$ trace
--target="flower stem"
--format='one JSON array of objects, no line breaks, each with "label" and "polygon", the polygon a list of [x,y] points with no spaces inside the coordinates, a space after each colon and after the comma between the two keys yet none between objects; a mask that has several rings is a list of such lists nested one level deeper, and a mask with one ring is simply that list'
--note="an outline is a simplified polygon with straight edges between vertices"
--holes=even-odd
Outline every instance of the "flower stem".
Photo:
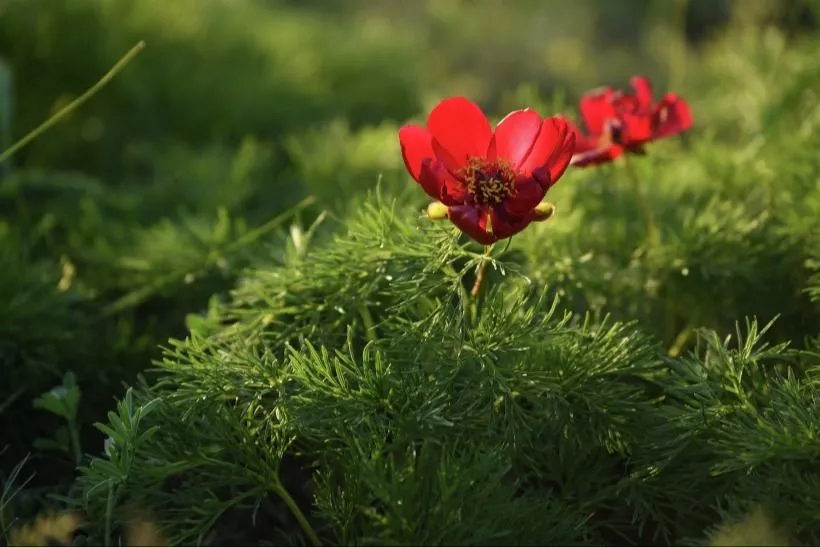
[{"label": "flower stem", "polygon": [[493,245],[484,245],[484,252],[477,268],[475,281],[470,294],[471,298],[476,299],[480,291],[485,278],[485,274],[486,268],[489,262],[489,255]]},{"label": "flower stem", "polygon": [[277,479],[274,489],[290,510],[299,523],[301,527],[307,536],[311,544],[315,547],[321,547],[322,543],[305,516],[294,500],[287,491],[287,490]]},{"label": "flower stem", "polygon": [[624,163],[627,174],[632,184],[634,193],[644,218],[647,236],[651,245],[658,245],[660,242],[659,232],[654,217],[653,212],[645,193],[643,186],[628,157],[624,157]]}]

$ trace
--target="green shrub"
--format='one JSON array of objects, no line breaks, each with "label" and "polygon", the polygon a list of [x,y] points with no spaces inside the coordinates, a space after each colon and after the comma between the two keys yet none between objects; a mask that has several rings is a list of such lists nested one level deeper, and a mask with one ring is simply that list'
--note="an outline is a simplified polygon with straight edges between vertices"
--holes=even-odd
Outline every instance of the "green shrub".
[{"label": "green shrub", "polygon": [[[30,129],[51,108],[85,89],[139,38],[149,43],[144,53],[88,104],[20,154],[0,182],[0,354],[7,380],[0,389],[0,421],[3,425],[0,529],[45,507],[81,507],[88,518],[86,544],[116,544],[136,513],[154,514],[173,543],[244,544],[316,543],[339,544],[702,544],[714,526],[764,508],[786,532],[807,544],[820,540],[815,459],[820,281],[820,204],[816,36],[793,37],[772,27],[733,29],[700,50],[686,49],[668,2],[617,10],[582,1],[548,19],[540,2],[523,2],[515,12],[498,0],[415,4],[262,1],[48,2],[0,4],[0,43],[15,79],[14,134]],[[481,297],[467,296],[482,256],[446,222],[434,224],[421,216],[427,197],[405,174],[395,131],[446,93],[470,93],[494,116],[524,106],[576,116],[578,92],[598,84],[623,85],[635,71],[652,75],[658,95],[670,86],[691,101],[697,126],[684,138],[651,145],[648,156],[593,170],[571,169],[549,193],[558,215],[495,247]],[[63,426],[32,402],[65,380],[68,372],[77,379],[82,457],[60,457],[44,448]],[[773,2],[758,0],[745,13],[760,21],[780,10]],[[692,3],[688,13],[707,18],[724,8]],[[21,492],[10,487],[16,473],[36,476]],[[36,457],[15,468],[34,447]]]},{"label": "green shrub", "polygon": [[[772,504],[779,516],[793,516],[798,531],[814,538],[813,501],[791,502],[814,491],[806,482],[785,482],[812,460],[811,452],[800,453],[801,439],[812,438],[815,354],[799,355],[780,346],[767,348],[755,323],[737,331],[737,344],[725,345],[713,331],[702,332],[698,351],[679,359],[664,358],[655,342],[631,326],[561,315],[513,270],[498,278],[476,310],[467,299],[460,272],[474,266],[479,257],[455,241],[452,230],[436,226],[418,230],[407,207],[391,207],[379,200],[368,202],[337,236],[316,241],[305,254],[248,274],[227,303],[217,305],[186,339],[171,343],[161,363],[162,380],[129,395],[106,430],[117,447],[109,458],[92,461],[81,482],[86,508],[100,534],[112,499],[119,509],[135,505],[159,509],[176,543],[211,534],[215,541],[284,541],[294,535],[304,537],[293,507],[327,543],[432,544],[581,544],[655,539],[667,543],[699,537],[717,518],[720,499],[740,500],[735,513],[756,502]],[[773,413],[785,404],[807,409],[783,425]]]}]

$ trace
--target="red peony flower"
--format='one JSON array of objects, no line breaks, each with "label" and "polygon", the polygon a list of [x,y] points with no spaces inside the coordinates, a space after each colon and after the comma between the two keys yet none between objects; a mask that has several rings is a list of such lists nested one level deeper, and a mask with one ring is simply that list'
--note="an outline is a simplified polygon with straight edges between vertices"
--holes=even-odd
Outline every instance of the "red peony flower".
[{"label": "red peony flower", "polygon": [[477,105],[462,96],[442,100],[429,114],[426,128],[413,124],[403,126],[398,133],[406,169],[428,195],[439,201],[428,209],[431,217],[447,218],[461,230],[479,243],[487,245],[518,233],[533,221],[544,220],[551,214],[551,206],[541,202],[549,188],[556,183],[568,166],[573,153],[575,138],[566,121],[555,117],[543,118],[532,109],[517,110],[506,116],[493,130],[485,115]]},{"label": "red peony flower", "polygon": [[668,93],[657,103],[653,103],[653,93],[649,80],[641,76],[635,76],[630,81],[635,93],[631,94],[605,87],[588,93],[580,100],[580,109],[588,132],[586,136],[570,122],[571,129],[576,135],[575,153],[571,163],[576,166],[589,166],[611,161],[626,152],[643,154],[647,142],[681,133],[689,129],[693,122],[692,114],[686,101],[673,93]]}]

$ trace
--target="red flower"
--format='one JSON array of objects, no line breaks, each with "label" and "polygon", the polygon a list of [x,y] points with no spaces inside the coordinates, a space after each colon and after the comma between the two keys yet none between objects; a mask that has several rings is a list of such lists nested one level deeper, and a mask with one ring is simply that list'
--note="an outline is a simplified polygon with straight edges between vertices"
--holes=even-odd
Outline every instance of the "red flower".
[{"label": "red flower", "polygon": [[550,208],[540,204],[548,189],[557,182],[568,166],[572,156],[575,138],[566,121],[555,117],[543,118],[532,109],[517,110],[506,116],[493,131],[485,115],[477,105],[462,96],[442,100],[429,114],[426,128],[413,124],[403,126],[398,133],[406,169],[428,195],[442,203],[433,206],[465,233],[478,242],[487,245],[520,232],[531,222],[545,219]]},{"label": "red flower", "polygon": [[634,94],[617,91],[607,87],[590,92],[583,96],[579,106],[589,135],[585,135],[570,122],[570,126],[576,135],[575,153],[571,163],[576,166],[595,165],[611,161],[626,152],[642,154],[644,145],[648,142],[680,133],[689,129],[693,122],[692,114],[686,101],[673,93],[668,93],[657,103],[653,103],[653,93],[649,80],[641,76],[636,76],[630,79]]}]

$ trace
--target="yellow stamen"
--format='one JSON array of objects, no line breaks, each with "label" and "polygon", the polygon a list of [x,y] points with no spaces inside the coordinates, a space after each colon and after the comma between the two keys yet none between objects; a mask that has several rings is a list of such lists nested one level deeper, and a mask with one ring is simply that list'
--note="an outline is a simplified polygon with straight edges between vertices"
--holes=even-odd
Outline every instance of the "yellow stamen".
[{"label": "yellow stamen", "polygon": [[497,204],[514,195],[516,190],[515,183],[516,174],[512,166],[502,160],[490,161],[484,158],[472,157],[462,171],[462,177],[468,191],[478,203],[486,205]]}]

